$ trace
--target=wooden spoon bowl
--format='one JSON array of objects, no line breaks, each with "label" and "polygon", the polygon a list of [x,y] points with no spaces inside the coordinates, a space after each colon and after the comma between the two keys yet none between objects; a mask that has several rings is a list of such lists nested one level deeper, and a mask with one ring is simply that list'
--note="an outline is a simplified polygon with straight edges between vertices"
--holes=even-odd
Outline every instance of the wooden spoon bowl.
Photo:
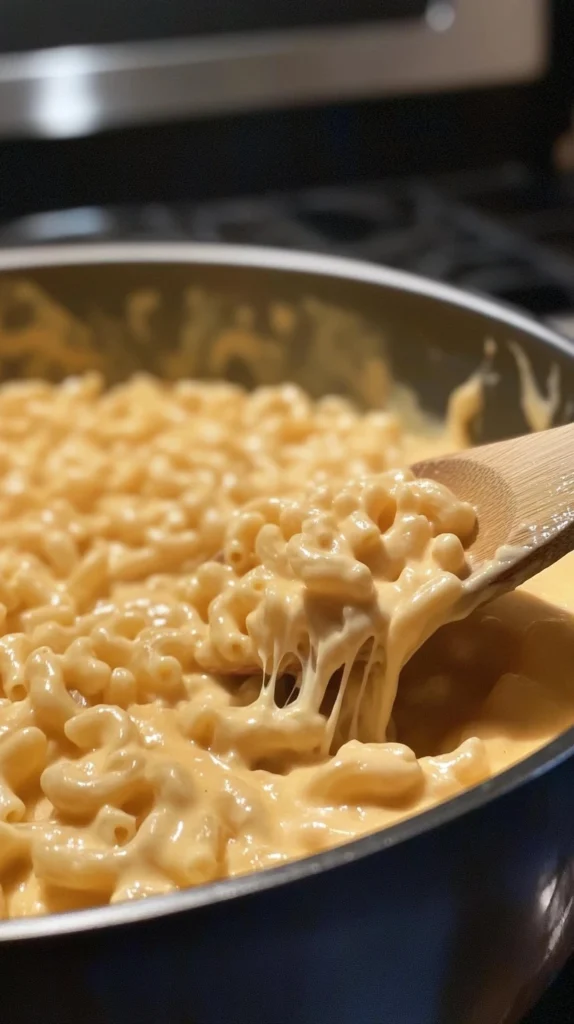
[{"label": "wooden spoon bowl", "polygon": [[574,423],[564,426],[417,463],[412,468],[417,476],[434,479],[448,486],[457,497],[470,503],[477,511],[478,529],[468,549],[473,572],[465,582],[465,592],[476,595],[484,589],[484,600],[517,586],[562,557],[574,548]]}]

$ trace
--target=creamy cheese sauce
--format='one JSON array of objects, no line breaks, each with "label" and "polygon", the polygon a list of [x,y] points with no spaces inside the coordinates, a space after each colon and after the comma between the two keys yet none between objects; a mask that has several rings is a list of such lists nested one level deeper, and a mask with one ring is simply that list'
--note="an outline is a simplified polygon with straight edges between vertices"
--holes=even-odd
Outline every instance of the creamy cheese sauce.
[{"label": "creamy cheese sauce", "polygon": [[465,547],[475,524],[474,512],[437,483],[415,480],[404,467],[419,458],[467,444],[466,424],[481,406],[480,379],[474,378],[453,397],[446,430],[410,435],[393,412],[359,413],[340,397],[313,401],[291,384],[247,394],[230,385],[186,382],[170,385],[139,377],[104,394],[98,377],[88,376],[57,386],[35,383],[0,388],[0,897],[4,917],[17,917],[138,898],[265,868],[339,844],[417,813],[496,773],[542,745],[574,721],[572,558],[566,559],[515,593],[450,626],[468,569]]}]

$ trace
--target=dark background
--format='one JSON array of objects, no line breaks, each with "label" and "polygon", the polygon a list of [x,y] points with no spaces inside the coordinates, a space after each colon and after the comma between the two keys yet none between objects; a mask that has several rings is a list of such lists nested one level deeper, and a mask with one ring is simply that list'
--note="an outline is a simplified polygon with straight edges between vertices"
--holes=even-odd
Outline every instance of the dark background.
[{"label": "dark background", "polygon": [[97,44],[162,39],[188,35],[203,35],[258,30],[313,26],[337,23],[344,24],[365,20],[415,16],[424,12],[427,0],[312,0],[246,0],[135,0],[101,0],[97,3],[85,3],[80,0],[3,0],[2,11],[1,49],[4,53],[56,46],[87,43]]}]

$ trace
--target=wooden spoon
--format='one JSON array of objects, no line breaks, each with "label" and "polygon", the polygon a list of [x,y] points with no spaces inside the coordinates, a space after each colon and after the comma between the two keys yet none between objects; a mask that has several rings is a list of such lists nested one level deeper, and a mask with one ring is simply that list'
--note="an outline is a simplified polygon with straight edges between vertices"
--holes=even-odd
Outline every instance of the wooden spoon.
[{"label": "wooden spoon", "polygon": [[472,571],[465,581],[465,592],[475,605],[521,584],[559,559],[574,548],[574,424],[555,428],[417,463],[412,469],[417,476],[431,478],[448,486],[457,497],[470,503],[477,511],[478,529],[468,549]]}]

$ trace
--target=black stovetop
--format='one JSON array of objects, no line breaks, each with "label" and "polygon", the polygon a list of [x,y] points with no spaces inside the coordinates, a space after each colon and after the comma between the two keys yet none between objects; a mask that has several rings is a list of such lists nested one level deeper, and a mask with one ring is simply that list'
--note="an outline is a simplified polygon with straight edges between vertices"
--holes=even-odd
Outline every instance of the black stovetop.
[{"label": "black stovetop", "polygon": [[489,174],[471,174],[429,182],[421,180],[356,184],[203,203],[156,203],[138,206],[88,207],[38,214],[0,225],[0,245],[128,239],[217,241],[292,248],[344,255],[390,265],[485,292],[522,307],[540,317],[557,317],[574,312],[574,179],[539,179],[522,167],[513,165]]},{"label": "black stovetop", "polygon": [[[0,246],[123,240],[186,240],[216,241],[293,248],[343,255],[384,263],[490,294],[563,326],[574,338],[574,177],[540,177],[521,166],[511,165],[489,173],[478,172],[430,181],[417,180],[357,184],[205,203],[157,203],[134,207],[89,207],[34,215],[0,225]],[[574,961],[566,967],[524,1024],[574,1024]]]}]

